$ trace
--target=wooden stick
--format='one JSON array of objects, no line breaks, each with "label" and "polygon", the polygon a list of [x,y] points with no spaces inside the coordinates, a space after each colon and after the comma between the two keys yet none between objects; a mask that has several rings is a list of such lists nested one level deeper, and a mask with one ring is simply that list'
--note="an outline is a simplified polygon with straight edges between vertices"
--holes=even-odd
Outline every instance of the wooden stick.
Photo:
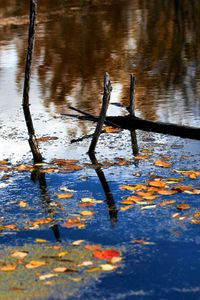
[{"label": "wooden stick", "polygon": [[132,117],[136,116],[135,115],[135,78],[131,73],[130,78],[130,103],[129,112]]},{"label": "wooden stick", "polygon": [[111,82],[110,81],[109,74],[107,73],[105,73],[104,78],[104,92],[102,102],[102,106],[100,116],[97,123],[96,129],[93,136],[89,149],[88,153],[94,153],[103,125],[105,120],[108,107],[110,99],[110,95],[112,90]]},{"label": "wooden stick", "polygon": [[31,115],[29,107],[29,97],[30,83],[31,69],[33,53],[35,36],[36,19],[37,9],[37,0],[30,0],[30,21],[29,25],[28,44],[28,48],[26,60],[25,75],[24,81],[23,98],[22,103],[26,125],[28,130],[29,138],[29,143],[33,157],[34,162],[37,163],[42,162],[42,156],[39,149],[35,134],[35,132]]}]

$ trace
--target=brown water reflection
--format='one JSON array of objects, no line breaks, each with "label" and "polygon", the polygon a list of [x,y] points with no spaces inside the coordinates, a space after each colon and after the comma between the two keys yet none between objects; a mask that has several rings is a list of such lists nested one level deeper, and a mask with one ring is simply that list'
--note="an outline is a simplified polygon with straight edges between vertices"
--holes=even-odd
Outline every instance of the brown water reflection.
[{"label": "brown water reflection", "polygon": [[[41,92],[41,96],[44,106],[49,110],[53,108],[57,112],[68,112],[68,105],[73,105],[88,112],[98,114],[100,107],[103,75],[105,71],[109,72],[113,81],[114,93],[111,101],[120,101],[127,106],[129,97],[129,74],[134,73],[137,79],[136,100],[136,114],[148,119],[200,126],[200,37],[199,33],[200,21],[200,8],[198,0],[157,0],[151,1],[132,0],[104,1],[100,0],[76,1],[40,0],[38,10],[38,25],[35,49],[34,74]],[[0,48],[7,44],[12,44],[17,50],[18,59],[16,73],[16,80],[19,91],[21,91],[26,53],[27,33],[27,1],[7,0],[0,0]]]}]

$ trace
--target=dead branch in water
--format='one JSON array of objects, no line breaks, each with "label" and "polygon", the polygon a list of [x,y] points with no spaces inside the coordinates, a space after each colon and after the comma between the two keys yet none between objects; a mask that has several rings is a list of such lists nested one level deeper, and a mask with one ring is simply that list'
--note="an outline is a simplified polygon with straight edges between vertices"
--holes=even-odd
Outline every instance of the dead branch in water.
[{"label": "dead branch in water", "polygon": [[28,130],[29,138],[29,143],[33,157],[35,163],[42,162],[42,156],[39,149],[35,134],[35,132],[31,115],[29,107],[29,97],[30,83],[31,69],[33,53],[35,36],[36,19],[37,9],[37,0],[30,0],[30,21],[29,25],[28,44],[28,48],[26,60],[25,75],[24,81],[23,98],[22,103],[26,125]]}]

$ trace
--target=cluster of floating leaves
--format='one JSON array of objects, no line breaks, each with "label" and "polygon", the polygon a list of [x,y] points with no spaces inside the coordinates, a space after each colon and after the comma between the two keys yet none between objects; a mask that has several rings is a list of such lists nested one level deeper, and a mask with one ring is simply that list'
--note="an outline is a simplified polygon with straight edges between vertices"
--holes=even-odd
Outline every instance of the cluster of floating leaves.
[{"label": "cluster of floating leaves", "polygon": [[[200,175],[200,171],[192,170],[173,170],[177,173],[182,175],[182,177],[170,177],[166,178],[162,177],[158,177],[154,175],[152,179],[147,180],[143,183],[136,184],[120,185],[120,189],[122,190],[131,192],[131,195],[125,196],[121,202],[121,206],[120,210],[125,211],[135,207],[136,206],[140,206],[140,209],[143,210],[154,209],[158,207],[163,208],[167,206],[171,206],[177,211],[172,214],[172,218],[175,218],[181,220],[188,220],[194,224],[200,224],[200,211],[196,211],[189,215],[182,215],[181,212],[186,211],[192,210],[192,205],[175,199],[175,194],[181,193],[189,195],[200,195],[200,189],[192,185],[185,185],[181,183],[185,180],[183,176],[187,176],[191,179],[197,179]],[[160,160],[156,161],[156,165],[160,167],[170,167]],[[163,200],[163,197],[167,197],[167,199]]]},{"label": "cluster of floating leaves", "polygon": [[11,299],[11,296],[20,296],[20,299],[32,299],[32,296],[46,299],[48,295],[51,291],[50,287],[60,286],[61,284],[64,286],[65,292],[71,293],[72,286],[72,282],[77,286],[85,283],[91,278],[96,278],[103,272],[110,272],[116,270],[120,266],[122,259],[122,254],[118,249],[102,247],[101,245],[88,244],[85,240],[78,240],[65,247],[58,244],[54,245],[47,245],[41,244],[40,246],[32,245],[26,245],[15,249],[10,247],[1,251],[0,268],[0,299]]}]

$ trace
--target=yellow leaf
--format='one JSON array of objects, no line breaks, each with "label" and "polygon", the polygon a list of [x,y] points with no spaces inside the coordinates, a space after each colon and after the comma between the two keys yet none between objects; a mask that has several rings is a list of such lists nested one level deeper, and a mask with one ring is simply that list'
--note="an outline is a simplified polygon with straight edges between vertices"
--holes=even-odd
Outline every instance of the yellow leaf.
[{"label": "yellow leaf", "polygon": [[141,206],[141,210],[153,209],[156,208],[156,205],[150,205],[142,207]]},{"label": "yellow leaf", "polygon": [[70,253],[66,251],[65,252],[61,252],[57,254],[59,255],[57,256],[62,257],[66,255]]},{"label": "yellow leaf", "polygon": [[133,203],[130,204],[140,202],[142,199],[143,198],[135,195],[131,195],[133,196],[128,196],[128,197],[124,199],[124,201],[128,201],[129,203],[129,201]]},{"label": "yellow leaf", "polygon": [[200,217],[200,211],[198,211],[194,213],[193,216],[193,217],[197,218]]},{"label": "yellow leaf", "polygon": [[122,257],[113,257],[110,261],[111,264],[116,264],[122,261]]},{"label": "yellow leaf", "polygon": [[191,223],[196,224],[200,224],[200,220],[196,219],[193,219],[192,218]]},{"label": "yellow leaf", "polygon": [[125,190],[133,191],[138,190],[142,190],[147,188],[145,184],[139,184],[135,185],[122,185],[121,184],[120,189]]},{"label": "yellow leaf", "polygon": [[86,271],[86,272],[91,273],[95,272],[100,271],[103,269],[99,267],[95,267],[97,268],[91,268],[87,270]]},{"label": "yellow leaf", "polygon": [[122,131],[123,130],[119,128],[115,128],[111,126],[106,126],[105,128],[105,132],[108,133],[117,133]]},{"label": "yellow leaf", "polygon": [[83,216],[91,216],[95,214],[95,212],[94,211],[84,210],[83,212],[82,210],[80,214]]},{"label": "yellow leaf", "polygon": [[42,266],[46,265],[46,262],[44,261],[33,261],[35,260],[31,261],[27,264],[26,263],[26,268],[31,269],[37,268]]},{"label": "yellow leaf", "polygon": [[44,239],[36,239],[35,242],[40,243],[47,243],[48,241]]},{"label": "yellow leaf", "polygon": [[25,201],[20,201],[19,203],[19,207],[24,208],[28,205],[27,204]]},{"label": "yellow leaf", "polygon": [[117,268],[117,267],[111,264],[101,264],[100,266],[103,271],[112,271]]},{"label": "yellow leaf", "polygon": [[42,218],[44,219],[39,219],[32,222],[31,221],[32,226],[36,226],[39,225],[37,226],[47,224],[52,222],[54,220],[51,218]]},{"label": "yellow leaf", "polygon": [[120,211],[126,211],[134,207],[132,206],[134,205],[128,205],[126,206],[122,207],[121,206]]}]

